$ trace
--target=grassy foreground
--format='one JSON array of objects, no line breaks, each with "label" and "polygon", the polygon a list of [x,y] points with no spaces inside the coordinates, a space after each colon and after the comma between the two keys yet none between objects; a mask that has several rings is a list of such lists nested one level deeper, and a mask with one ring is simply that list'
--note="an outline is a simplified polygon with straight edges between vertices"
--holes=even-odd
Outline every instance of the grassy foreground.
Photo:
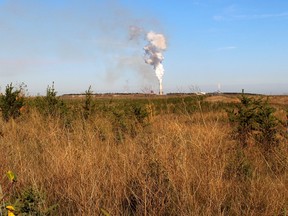
[{"label": "grassy foreground", "polygon": [[[43,212],[51,206],[57,204],[56,210],[46,211],[46,215],[137,215],[288,215],[288,154],[287,137],[279,135],[279,145],[265,153],[257,144],[255,140],[250,140],[248,146],[243,147],[240,140],[233,136],[234,129],[228,120],[227,113],[224,108],[232,105],[199,100],[191,101],[166,99],[137,101],[137,105],[132,101],[103,99],[88,116],[83,115],[82,108],[83,100],[68,101],[65,114],[46,115],[33,105],[18,118],[7,122],[1,120],[0,155],[0,170],[4,173],[8,170],[13,170],[18,175],[18,181],[10,197],[11,202],[24,190],[32,188],[31,196],[34,200],[32,204]],[[277,107],[276,113],[280,119],[285,119],[287,104]],[[42,202],[35,202],[39,198]]]}]

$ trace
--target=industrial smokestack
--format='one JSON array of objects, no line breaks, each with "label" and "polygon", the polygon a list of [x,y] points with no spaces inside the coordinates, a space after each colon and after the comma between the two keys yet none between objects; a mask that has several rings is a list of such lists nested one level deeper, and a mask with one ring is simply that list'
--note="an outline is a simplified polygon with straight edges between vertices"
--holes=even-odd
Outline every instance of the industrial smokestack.
[{"label": "industrial smokestack", "polygon": [[161,95],[163,94],[163,90],[162,81],[164,73],[164,68],[162,62],[164,58],[162,53],[166,50],[166,40],[164,36],[165,35],[155,33],[151,31],[152,32],[148,32],[146,36],[146,41],[147,39],[148,43],[144,48],[145,52],[145,62],[148,64],[152,65],[155,71],[156,77],[158,78],[159,84],[159,94]]},{"label": "industrial smokestack", "polygon": [[163,91],[162,80],[159,80],[159,95],[163,95]]}]

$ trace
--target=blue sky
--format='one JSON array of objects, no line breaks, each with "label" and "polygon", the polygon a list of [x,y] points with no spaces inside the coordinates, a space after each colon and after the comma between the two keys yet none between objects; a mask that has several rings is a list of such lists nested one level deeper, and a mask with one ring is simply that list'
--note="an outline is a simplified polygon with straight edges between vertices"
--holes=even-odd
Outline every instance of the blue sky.
[{"label": "blue sky", "polygon": [[[145,33],[151,31],[165,35],[168,47],[164,54],[165,58],[163,62],[165,73],[163,79],[164,92],[190,92],[196,89],[207,92],[216,91],[220,83],[221,91],[230,92],[240,92],[243,87],[248,92],[271,94],[288,94],[288,0],[241,0],[237,1],[221,0],[160,0],[156,1],[148,0],[58,0],[44,0],[40,1],[32,0],[0,0],[0,80],[1,92],[5,89],[6,84],[12,82],[16,84],[23,82],[27,85],[29,95],[45,94],[47,86],[55,82],[55,87],[59,94],[84,92],[91,84],[93,92],[142,92],[150,90],[158,91],[158,83],[152,67],[144,62],[143,57],[144,53],[143,48],[147,43],[145,39]],[[137,26],[141,31],[143,35],[135,40],[130,40],[129,30],[133,26]]]}]

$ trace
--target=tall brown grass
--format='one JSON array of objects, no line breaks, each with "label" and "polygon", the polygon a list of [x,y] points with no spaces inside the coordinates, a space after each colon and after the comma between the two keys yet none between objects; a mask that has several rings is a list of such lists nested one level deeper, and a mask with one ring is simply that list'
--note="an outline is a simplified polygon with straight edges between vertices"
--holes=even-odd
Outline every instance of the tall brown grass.
[{"label": "tall brown grass", "polygon": [[287,160],[288,154],[287,139],[283,137],[279,148],[271,153],[271,160],[260,151],[257,147],[252,145],[245,149],[239,148],[236,141],[231,136],[232,131],[225,112],[212,112],[177,115],[173,114],[157,115],[150,119],[150,124],[144,127],[136,127],[136,136],[128,136],[121,142],[116,142],[112,122],[104,116],[97,116],[86,121],[80,118],[73,121],[67,128],[58,117],[45,118],[35,110],[30,110],[30,112],[15,120],[7,123],[1,122],[0,153],[0,171],[13,170],[18,176],[20,188],[31,186],[46,194],[46,205],[59,204],[55,215],[101,215],[100,208],[104,209],[112,215],[286,215],[288,210],[288,179]]}]

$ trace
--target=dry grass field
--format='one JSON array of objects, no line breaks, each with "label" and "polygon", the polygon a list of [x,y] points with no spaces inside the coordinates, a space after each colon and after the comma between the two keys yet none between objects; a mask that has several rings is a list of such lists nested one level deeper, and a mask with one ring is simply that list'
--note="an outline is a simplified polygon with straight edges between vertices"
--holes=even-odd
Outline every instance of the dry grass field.
[{"label": "dry grass field", "polygon": [[[12,170],[17,174],[18,180],[8,201],[12,202],[16,195],[29,188],[33,188],[32,198],[41,195],[41,202],[34,202],[35,207],[41,210],[43,215],[112,215],[288,215],[288,155],[287,136],[280,133],[278,146],[265,153],[252,139],[247,147],[240,147],[241,140],[235,140],[233,128],[229,122],[226,109],[201,109],[194,112],[186,111],[190,104],[179,112],[173,111],[173,103],[166,112],[156,111],[152,100],[147,108],[149,115],[142,119],[123,115],[121,110],[110,112],[97,112],[86,119],[72,112],[68,126],[61,116],[45,116],[33,107],[16,119],[5,122],[1,120],[0,155],[0,170],[4,175],[7,170]],[[237,103],[237,99],[216,96],[203,99],[207,106],[213,103]],[[276,113],[284,122],[288,105],[287,97],[280,100]],[[52,212],[48,208],[54,204],[58,205]],[[280,98],[272,98],[273,104],[278,102]]]}]

